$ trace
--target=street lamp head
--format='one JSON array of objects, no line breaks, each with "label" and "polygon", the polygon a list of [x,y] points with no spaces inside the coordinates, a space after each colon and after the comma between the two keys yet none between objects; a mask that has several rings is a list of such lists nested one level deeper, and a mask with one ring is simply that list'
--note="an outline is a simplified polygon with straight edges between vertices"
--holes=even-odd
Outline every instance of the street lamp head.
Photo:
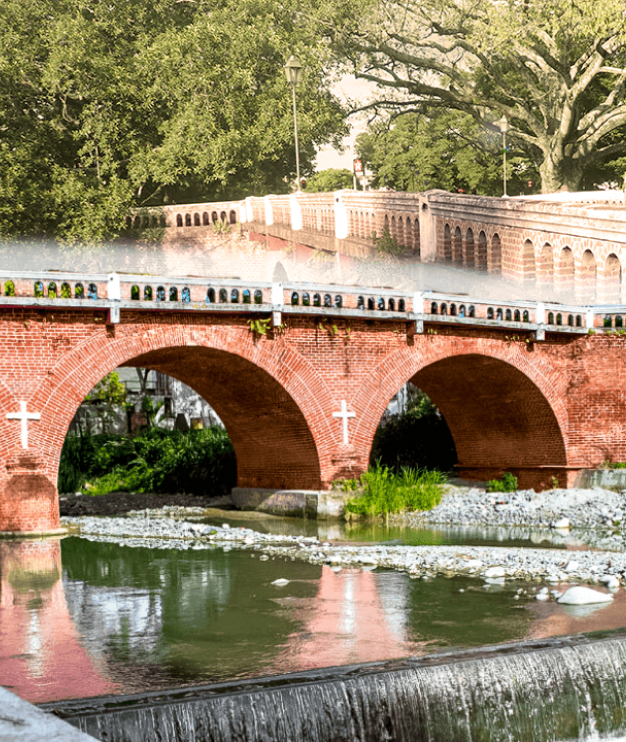
[{"label": "street lamp head", "polygon": [[502,134],[505,134],[508,130],[508,121],[505,115],[502,116],[502,117],[497,123]]},{"label": "street lamp head", "polygon": [[297,86],[300,80],[301,76],[302,66],[296,58],[292,55],[291,55],[285,66],[285,70],[287,79],[289,83],[293,86]]}]

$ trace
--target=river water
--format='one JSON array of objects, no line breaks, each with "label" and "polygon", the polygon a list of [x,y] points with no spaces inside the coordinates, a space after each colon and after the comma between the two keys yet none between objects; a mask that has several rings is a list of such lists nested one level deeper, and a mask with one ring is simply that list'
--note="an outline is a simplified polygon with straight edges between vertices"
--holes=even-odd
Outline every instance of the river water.
[{"label": "river water", "polygon": [[[262,560],[257,553],[225,548],[181,551],[159,548],[137,548],[70,537],[60,540],[0,542],[0,675],[3,684],[24,698],[37,702],[111,694],[124,694],[204,683],[211,683],[428,654],[444,650],[626,627],[626,600],[621,589],[611,605],[582,612],[550,602],[538,603],[528,582],[486,586],[481,580],[462,577],[416,580],[403,573],[363,569],[340,570],[283,559]],[[290,581],[283,587],[271,584],[280,577]],[[399,538],[392,530],[385,537]]]}]

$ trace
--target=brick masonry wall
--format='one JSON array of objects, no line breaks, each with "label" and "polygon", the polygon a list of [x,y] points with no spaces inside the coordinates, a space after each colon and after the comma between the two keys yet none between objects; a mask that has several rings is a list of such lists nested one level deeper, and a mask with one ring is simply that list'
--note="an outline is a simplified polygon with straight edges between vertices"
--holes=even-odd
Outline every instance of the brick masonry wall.
[{"label": "brick masonry wall", "polygon": [[[483,477],[514,470],[524,486],[549,486],[554,475],[563,484],[572,483],[578,469],[596,466],[605,459],[626,460],[626,339],[619,336],[549,336],[544,344],[507,339],[506,332],[440,327],[434,333],[409,336],[404,321],[340,320],[318,325],[314,319],[287,317],[284,333],[256,339],[241,315],[123,312],[120,325],[107,325],[104,312],[15,309],[0,312],[0,442],[0,530],[44,530],[58,526],[56,480],[61,447],[75,411],[87,393],[106,373],[123,364],[154,368],[182,380],[204,396],[224,421],[236,449],[240,487],[324,489],[336,478],[358,476],[367,466],[374,433],[390,398],[410,379],[431,396],[443,413],[454,436],[462,473]],[[26,401],[28,411],[41,413],[41,420],[29,422],[29,450],[20,448],[20,423],[5,416],[18,411],[20,401]],[[342,399],[356,416],[349,421],[349,444],[343,443],[341,420],[332,415],[340,410]]]}]

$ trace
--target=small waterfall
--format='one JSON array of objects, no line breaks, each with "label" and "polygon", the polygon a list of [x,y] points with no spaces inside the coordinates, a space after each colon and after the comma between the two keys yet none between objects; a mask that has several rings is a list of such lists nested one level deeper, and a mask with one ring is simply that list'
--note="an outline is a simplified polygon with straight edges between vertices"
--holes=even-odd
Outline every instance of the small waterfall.
[{"label": "small waterfall", "polygon": [[626,635],[591,640],[583,636],[499,646],[363,666],[356,666],[234,683],[178,689],[174,691],[44,704],[40,707],[53,712],[103,742],[489,742],[542,742],[581,739],[626,729]]}]

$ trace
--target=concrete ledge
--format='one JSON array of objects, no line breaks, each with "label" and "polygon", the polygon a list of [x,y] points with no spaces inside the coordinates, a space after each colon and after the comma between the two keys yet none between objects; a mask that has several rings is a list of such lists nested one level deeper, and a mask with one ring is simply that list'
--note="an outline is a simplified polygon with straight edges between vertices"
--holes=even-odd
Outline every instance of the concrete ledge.
[{"label": "concrete ledge", "polygon": [[250,510],[262,512],[274,515],[307,518],[322,520],[338,519],[342,516],[346,502],[355,494],[332,491],[285,490],[234,487],[232,491],[231,498],[236,507],[241,510]]},{"label": "concrete ledge", "polygon": [[578,473],[575,484],[576,488],[586,488],[599,487],[604,489],[617,490],[626,490],[626,469],[601,469],[599,470],[582,470]]},{"label": "concrete ledge", "polygon": [[73,726],[51,714],[45,712],[6,689],[0,686],[0,742],[94,742],[95,738],[80,731]]},{"label": "concrete ledge", "polygon": [[0,539],[14,539],[37,538],[65,535],[69,533],[69,529],[66,527],[61,527],[61,528],[44,531],[30,531],[26,532],[22,531],[0,531]]}]

